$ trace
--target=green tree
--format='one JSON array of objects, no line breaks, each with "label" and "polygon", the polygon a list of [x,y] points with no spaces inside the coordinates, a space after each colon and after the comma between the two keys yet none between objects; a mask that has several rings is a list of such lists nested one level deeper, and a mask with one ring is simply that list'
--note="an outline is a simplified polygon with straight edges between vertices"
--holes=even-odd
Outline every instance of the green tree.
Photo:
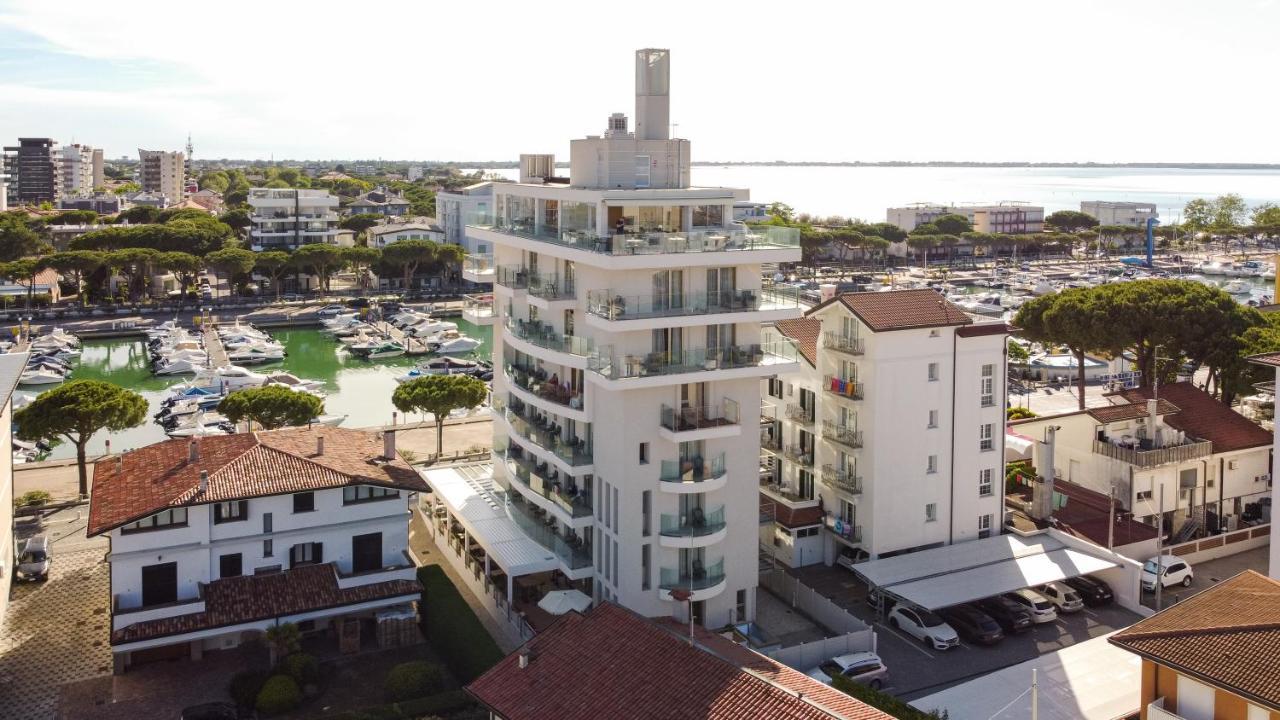
[{"label": "green tree", "polygon": [[442,455],[444,421],[453,410],[461,408],[470,408],[478,405],[486,399],[488,389],[484,382],[476,378],[464,375],[427,375],[399,385],[393,393],[392,402],[397,409],[404,413],[415,412],[432,414],[436,425],[437,445],[437,456]]},{"label": "green tree", "polygon": [[224,249],[209,253],[205,259],[207,265],[226,278],[230,287],[233,283],[235,278],[251,272],[257,261],[256,255],[251,251],[240,248],[224,248]]},{"label": "green tree", "polygon": [[204,261],[199,257],[185,252],[167,252],[159,254],[156,258],[156,265],[167,270],[175,275],[179,282],[180,288],[180,297],[185,299],[189,288],[193,286],[200,271],[204,265]]},{"label": "green tree", "polygon": [[140,395],[108,382],[93,380],[74,380],[41,394],[31,403],[15,412],[13,420],[19,437],[27,441],[50,440],[65,438],[76,446],[80,497],[88,497],[88,482],[86,460],[86,447],[92,436],[102,430],[118,432],[135,427],[145,422],[149,403]]},{"label": "green tree", "polygon": [[1248,211],[1248,206],[1240,195],[1232,193],[1217,197],[1214,202],[1214,227],[1223,229],[1236,228],[1244,224]]},{"label": "green tree", "polygon": [[98,218],[98,213],[91,210],[64,210],[58,214],[49,218],[46,222],[50,225],[85,225],[97,223]]},{"label": "green tree", "polygon": [[306,425],[324,412],[324,403],[320,398],[309,393],[298,392],[279,385],[240,390],[229,395],[218,404],[218,411],[234,423],[244,420],[257,424],[261,429],[272,430],[280,427]]},{"label": "green tree", "polygon": [[794,221],[794,211],[791,206],[781,202],[772,202],[767,209],[767,213],[773,218],[788,224]]},{"label": "green tree", "polygon": [[1044,220],[1046,226],[1058,231],[1070,233],[1099,226],[1099,221],[1087,213],[1071,210],[1061,210],[1046,216]]},{"label": "green tree", "polygon": [[143,292],[148,292],[153,271],[160,253],[154,249],[141,247],[127,247],[107,254],[107,264],[128,279],[128,283],[130,300],[135,302],[143,298]]},{"label": "green tree", "polygon": [[225,193],[230,184],[230,180],[226,172],[219,170],[204,173],[199,177],[198,184],[201,189],[205,189],[212,190],[219,193]]},{"label": "green tree", "polygon": [[383,263],[402,272],[405,292],[410,289],[412,278],[420,266],[431,263],[436,256],[437,244],[426,240],[415,240],[411,239],[393,243],[383,249]]},{"label": "green tree", "polygon": [[1009,341],[1007,345],[1008,349],[1008,361],[1015,364],[1026,365],[1030,358],[1030,355],[1027,349],[1020,343]]},{"label": "green tree", "polygon": [[459,245],[448,243],[436,245],[433,263],[440,271],[442,276],[449,282],[454,283],[460,278],[462,263],[466,256],[465,250]]},{"label": "green tree", "polygon": [[118,224],[126,223],[131,224],[146,224],[158,222],[159,213],[159,209],[153,207],[141,205],[137,205],[124,210],[117,215],[116,222]]},{"label": "green tree", "polygon": [[131,182],[126,182],[114,188],[113,193],[117,195],[125,195],[140,192],[142,189],[138,183],[130,181]]},{"label": "green tree", "polygon": [[343,260],[356,276],[357,281],[361,290],[367,290],[370,282],[369,270],[378,263],[382,255],[381,251],[376,248],[360,246],[341,248],[341,255]]},{"label": "green tree", "polygon": [[1256,226],[1280,226],[1280,205],[1270,202],[1264,202],[1252,209],[1250,215],[1251,223]]},{"label": "green tree", "polygon": [[269,278],[277,300],[280,301],[281,287],[280,278],[291,270],[292,264],[290,255],[282,251],[264,251],[256,254],[255,270],[261,274]]},{"label": "green tree", "polygon": [[1096,295],[1091,288],[1079,288],[1036,298],[1021,306],[1014,320],[1026,338],[1035,341],[1065,345],[1076,359],[1078,387],[1078,406],[1082,411],[1085,407],[1086,377],[1085,366],[1085,353],[1106,346],[1108,325],[1104,307],[1095,301]]},{"label": "green tree", "polygon": [[275,667],[278,660],[299,651],[301,638],[299,629],[295,624],[286,622],[273,625],[268,627],[265,634],[270,655],[269,660],[269,665]]},{"label": "green tree", "polygon": [[922,263],[924,267],[928,268],[928,259],[930,250],[940,244],[941,240],[939,235],[933,234],[916,234],[912,233],[906,240],[908,247],[912,248],[923,261]]},{"label": "green tree", "polygon": [[18,211],[0,213],[0,262],[10,262],[37,253],[43,244],[39,235],[27,225],[25,213]]},{"label": "green tree", "polygon": [[344,256],[340,249],[332,245],[316,243],[303,245],[295,250],[292,255],[292,260],[298,268],[304,268],[319,278],[321,287],[325,292],[329,290],[330,279],[343,265],[345,261]]},{"label": "green tree", "polygon": [[85,278],[106,264],[106,254],[101,252],[81,250],[54,253],[45,259],[45,263],[65,277],[69,277],[77,287],[77,295],[81,295],[83,291],[83,282]]},{"label": "green tree", "polygon": [[358,233],[362,233],[368,229],[381,224],[382,216],[374,213],[359,213],[343,219],[340,224],[340,228],[352,230]]},{"label": "green tree", "polygon": [[973,231],[972,223],[966,216],[954,213],[941,216],[933,220],[932,224],[936,227],[939,234],[949,234],[958,236],[964,233]]},{"label": "green tree", "polygon": [[235,208],[228,211],[219,216],[219,221],[225,224],[238,234],[252,224],[248,210],[241,208]]},{"label": "green tree", "polygon": [[41,261],[31,258],[27,258],[0,264],[0,272],[18,284],[26,286],[27,290],[26,294],[25,307],[30,308],[33,302],[35,277],[45,269]]},{"label": "green tree", "polygon": [[906,231],[896,225],[890,223],[884,222],[870,225],[866,233],[874,235],[883,238],[891,243],[905,241],[908,235]]}]

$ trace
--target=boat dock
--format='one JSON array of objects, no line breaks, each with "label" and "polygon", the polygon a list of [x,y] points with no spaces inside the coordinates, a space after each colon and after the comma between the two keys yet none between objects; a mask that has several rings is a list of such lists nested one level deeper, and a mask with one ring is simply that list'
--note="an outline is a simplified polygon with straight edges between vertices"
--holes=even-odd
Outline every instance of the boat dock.
[{"label": "boat dock", "polygon": [[219,336],[216,331],[216,323],[212,323],[204,328],[203,333],[205,349],[209,358],[210,366],[215,368],[220,367],[225,367],[231,364],[228,358],[228,355]]},{"label": "boat dock", "polygon": [[406,351],[406,355],[424,355],[430,352],[425,340],[407,336],[405,332],[387,322],[376,322],[372,325],[380,332],[385,333],[395,341],[403,345]]}]

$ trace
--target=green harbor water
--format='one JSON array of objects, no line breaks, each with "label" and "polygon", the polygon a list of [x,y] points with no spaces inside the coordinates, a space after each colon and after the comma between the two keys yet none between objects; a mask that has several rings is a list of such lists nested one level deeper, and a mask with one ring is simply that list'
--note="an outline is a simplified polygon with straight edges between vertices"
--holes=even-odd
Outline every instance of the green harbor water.
[{"label": "green harbor water", "polygon": [[[273,337],[285,345],[287,357],[281,362],[252,366],[254,372],[286,371],[304,379],[324,381],[325,385],[325,413],[348,416],[341,426],[354,428],[390,424],[394,410],[390,398],[397,385],[395,378],[424,360],[424,356],[406,356],[368,361],[339,352],[339,343],[331,336],[317,329],[282,329],[270,331]],[[166,439],[163,429],[152,420],[169,389],[193,376],[160,377],[152,375],[145,339],[85,340],[81,360],[73,368],[72,378],[105,380],[137,392],[147,399],[150,406],[147,422],[142,426],[119,433],[100,433],[94,436],[87,450],[91,456],[105,451],[108,438],[113,452],[137,448]],[[489,359],[491,355],[491,327],[472,324],[460,318],[455,318],[459,331],[483,342],[472,354],[464,357]],[[74,447],[64,442],[54,449],[50,458],[74,457]],[[37,395],[40,388],[18,388],[17,395]],[[421,420],[421,417],[400,418],[400,422]]]}]

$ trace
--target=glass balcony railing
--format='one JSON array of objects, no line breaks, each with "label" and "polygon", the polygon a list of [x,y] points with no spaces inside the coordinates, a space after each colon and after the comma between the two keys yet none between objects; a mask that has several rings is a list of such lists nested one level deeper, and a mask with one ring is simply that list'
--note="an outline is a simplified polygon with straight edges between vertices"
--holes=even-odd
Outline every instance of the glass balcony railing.
[{"label": "glass balcony railing", "polygon": [[863,400],[863,383],[844,379],[837,376],[828,375],[824,377],[822,388],[828,393],[840,397],[856,400]]},{"label": "glass balcony railing", "polygon": [[723,398],[719,404],[697,407],[687,406],[677,409],[663,404],[660,411],[660,423],[662,427],[673,432],[685,432],[711,428],[738,425],[740,421],[738,403],[728,398]]},{"label": "glass balcony railing", "polygon": [[768,343],[688,350],[677,352],[654,352],[642,354],[614,354],[611,346],[600,346],[588,360],[588,369],[610,379],[619,379],[658,376],[716,370],[760,367],[797,362],[799,354],[795,343],[789,340]]},{"label": "glass balcony railing", "polygon": [[470,214],[466,225],[605,255],[640,255],[782,249],[799,249],[801,236],[797,228],[766,226],[736,226],[725,228],[710,228],[678,232],[629,232],[600,235],[591,230],[567,229],[535,224],[531,218],[507,219],[481,214]]},{"label": "glass balcony railing", "polygon": [[514,289],[527,289],[529,281],[530,275],[528,268],[520,265],[509,265],[507,266],[497,266],[494,272],[494,280],[495,284]]},{"label": "glass balcony railing", "polygon": [[492,318],[494,313],[493,298],[492,294],[485,294],[483,295],[464,295],[464,312],[472,315],[478,318]]},{"label": "glass balcony railing", "polygon": [[492,274],[494,271],[494,259],[492,255],[469,255],[464,258],[462,267],[465,272],[469,272],[477,274]]},{"label": "glass balcony railing", "polygon": [[825,464],[822,469],[823,480],[829,487],[849,494],[858,495],[862,493],[862,478],[851,470],[842,470],[832,464]]},{"label": "glass balcony railing", "polygon": [[864,342],[862,338],[852,337],[836,331],[825,331],[823,335],[823,346],[828,349],[835,350],[846,354],[855,355],[860,355],[864,354]]},{"label": "glass balcony railing", "polygon": [[592,498],[589,485],[571,477],[561,478],[556,470],[540,466],[530,457],[519,452],[508,449],[504,456],[510,474],[526,487],[555,504],[573,517],[588,517],[593,511]]},{"label": "glass balcony railing", "polygon": [[661,515],[660,535],[670,537],[696,537],[710,535],[720,531],[725,527],[725,510],[723,505],[714,508],[706,509],[699,507],[692,508],[682,513]]},{"label": "glass balcony railing", "polygon": [[592,548],[589,542],[575,534],[562,532],[554,518],[539,512],[537,508],[518,499],[510,497],[506,506],[508,516],[518,525],[525,534],[548,550],[552,552],[571,569],[579,569],[589,567],[592,562]]},{"label": "glass balcony railing", "polygon": [[504,366],[504,372],[508,382],[544,400],[572,409],[583,409],[583,396],[581,391],[568,388],[554,375],[548,378],[546,370],[507,362]]},{"label": "glass balcony railing", "polygon": [[[504,417],[518,436],[551,453],[571,466],[589,465],[593,462],[592,451],[585,439],[577,437],[565,440],[562,435],[563,429],[554,417],[539,413],[536,409],[529,407],[518,407],[513,404],[504,410]],[[586,429],[589,434],[589,425]]]},{"label": "glass balcony railing", "polygon": [[685,483],[695,483],[722,477],[726,472],[726,454],[722,452],[719,456],[708,459],[697,457],[687,459],[671,460],[661,461],[660,480],[664,482]]},{"label": "glass balcony railing", "polygon": [[517,337],[540,347],[581,357],[590,357],[594,349],[594,342],[589,338],[574,336],[566,336],[558,332],[550,325],[537,321],[515,320],[508,316],[505,323],[507,330]]},{"label": "glass balcony railing", "polygon": [[659,585],[662,590],[668,591],[681,589],[695,591],[713,587],[723,582],[725,577],[723,557],[708,566],[702,567],[696,561],[691,568],[660,568],[660,576]]},{"label": "glass balcony railing", "polygon": [[628,320],[665,317],[787,309],[797,309],[801,308],[799,292],[791,289],[769,290],[765,291],[749,290],[714,292],[687,292],[677,296],[665,295],[622,295],[610,290],[589,291],[587,299],[587,313],[610,320]]},{"label": "glass balcony railing", "polygon": [[824,420],[823,424],[822,435],[824,439],[844,445],[851,448],[858,449],[863,447],[862,432],[829,420]]},{"label": "glass balcony railing", "polygon": [[528,295],[549,301],[564,300],[573,300],[576,296],[575,280],[571,277],[563,277],[556,273],[536,274],[528,279]]}]

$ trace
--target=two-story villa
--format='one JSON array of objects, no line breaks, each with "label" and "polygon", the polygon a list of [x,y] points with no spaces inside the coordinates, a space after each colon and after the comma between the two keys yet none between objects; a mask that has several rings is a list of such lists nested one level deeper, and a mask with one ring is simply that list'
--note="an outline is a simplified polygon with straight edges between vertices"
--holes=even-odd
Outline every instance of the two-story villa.
[{"label": "two-story villa", "polygon": [[111,643],[117,672],[148,660],[189,655],[198,660],[206,650],[229,649],[279,623],[293,622],[305,633],[356,636],[373,630],[376,611],[409,604],[421,593],[407,549],[408,504],[427,485],[408,464],[396,456],[394,435],[325,427],[170,440],[99,461],[94,467],[88,534],[109,536],[112,604]]}]

